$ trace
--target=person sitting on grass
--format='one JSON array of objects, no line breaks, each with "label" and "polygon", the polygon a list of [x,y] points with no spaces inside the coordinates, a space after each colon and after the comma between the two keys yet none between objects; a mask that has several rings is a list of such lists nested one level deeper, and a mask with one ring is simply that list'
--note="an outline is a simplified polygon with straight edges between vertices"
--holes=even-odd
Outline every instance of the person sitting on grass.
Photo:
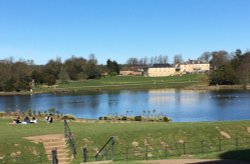
[{"label": "person sitting on grass", "polygon": [[29,124],[30,122],[30,120],[28,116],[27,115],[24,119],[24,122],[21,123],[25,124]]},{"label": "person sitting on grass", "polygon": [[36,124],[37,122],[36,118],[34,117],[31,118],[33,119],[29,122],[32,123]]},{"label": "person sitting on grass", "polygon": [[23,122],[20,121],[20,117],[17,117],[17,119],[14,119],[12,123],[15,124],[21,124]]},{"label": "person sitting on grass", "polygon": [[50,116],[48,122],[49,123],[53,123],[53,118],[54,117]]}]

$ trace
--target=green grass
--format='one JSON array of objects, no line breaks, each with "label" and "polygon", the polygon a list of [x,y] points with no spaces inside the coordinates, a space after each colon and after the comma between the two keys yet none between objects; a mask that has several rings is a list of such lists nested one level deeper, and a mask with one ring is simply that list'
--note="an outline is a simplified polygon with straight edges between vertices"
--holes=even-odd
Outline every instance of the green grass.
[{"label": "green grass", "polygon": [[178,76],[158,77],[154,77],[132,76],[116,76],[112,77],[110,76],[104,77],[98,80],[88,80],[74,81],[70,81],[66,83],[62,83],[58,82],[58,85],[56,89],[46,88],[47,87],[36,86],[34,89],[35,92],[44,91],[65,91],[86,90],[93,90],[114,89],[122,89],[155,88],[182,88],[194,85],[206,84],[200,80],[204,79],[207,75],[197,74],[191,74],[189,75]]},{"label": "green grass", "polygon": [[[250,127],[250,121],[215,122],[185,123],[154,123],[144,122],[122,123],[105,123],[96,121],[98,122],[92,123],[69,122],[69,125],[74,135],[78,153],[74,163],[80,163],[82,160],[82,147],[87,146],[88,150],[89,160],[94,160],[96,149],[99,149],[107,140],[111,136],[115,136],[116,140],[115,147],[115,161],[124,161],[128,156],[128,160],[141,160],[145,159],[146,144],[150,156],[149,159],[174,158],[228,158],[232,157],[232,158],[250,161],[250,157],[242,155],[243,156],[233,155],[239,153],[236,151],[225,155],[226,152],[218,152],[218,140],[221,139],[222,145],[222,150],[235,150],[235,138],[239,137],[239,149],[246,149],[250,147],[250,135],[247,131],[247,127]],[[4,163],[4,161],[15,163],[16,156],[22,156],[22,160],[27,162],[34,159],[47,162],[45,152],[41,144],[37,144],[27,141],[22,137],[48,134],[63,133],[64,128],[62,121],[56,121],[52,125],[41,121],[37,124],[25,125],[9,125],[10,119],[0,119],[0,163]],[[226,139],[220,134],[220,130],[226,132],[233,138],[231,139]],[[186,142],[186,153],[191,155],[185,156],[177,154],[183,154],[183,145],[182,141]],[[205,153],[203,155],[199,146],[202,143],[199,141],[205,141],[204,146]],[[169,146],[167,157],[164,151],[163,143]],[[129,149],[129,153],[126,157],[126,150]],[[139,146],[133,146],[133,143],[137,143]],[[207,152],[211,150],[211,154]],[[198,147],[195,149],[191,148]]]}]

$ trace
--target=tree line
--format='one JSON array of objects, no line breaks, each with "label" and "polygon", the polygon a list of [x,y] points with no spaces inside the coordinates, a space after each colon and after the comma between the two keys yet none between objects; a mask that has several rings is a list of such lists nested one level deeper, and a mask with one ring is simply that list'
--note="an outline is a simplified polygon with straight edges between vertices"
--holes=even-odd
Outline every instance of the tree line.
[{"label": "tree line", "polygon": [[203,55],[206,56],[211,56],[210,65],[211,63],[211,70],[209,75],[210,83],[210,84],[214,85],[217,84],[222,85],[226,85],[231,84],[229,85],[238,84],[243,84],[245,87],[248,83],[249,85],[250,75],[250,51],[248,51],[244,53],[239,49],[237,49],[234,53],[230,54],[228,52],[224,51],[220,51],[210,52],[212,53],[207,52]]},{"label": "tree line", "polygon": [[[63,83],[69,80],[76,80],[99,79],[105,73],[112,76],[119,75],[121,67],[125,67],[129,66],[138,65],[146,66],[154,64],[168,64],[168,57],[161,55],[149,58],[145,57],[140,59],[136,58],[130,58],[127,60],[127,64],[122,65],[113,60],[108,59],[105,65],[99,65],[97,60],[93,54],[91,54],[88,59],[73,56],[63,62],[58,58],[55,60],[50,60],[44,65],[35,65],[32,60],[25,61],[19,60],[21,61],[14,62],[12,58],[0,61],[0,91],[15,91],[30,90],[33,85],[41,84],[54,85],[58,79]],[[220,84],[218,85],[227,84],[242,84],[246,85],[249,84],[250,74],[250,50],[243,53],[238,49],[233,53],[229,53],[223,50],[210,52],[204,52],[197,60],[211,64],[211,70],[209,74],[209,81],[211,85]],[[183,63],[182,54],[174,55],[174,64]]]},{"label": "tree line", "polygon": [[81,57],[76,57],[72,56],[72,57],[62,62],[60,58],[58,58],[55,60],[50,60],[44,65],[34,65],[33,62],[19,60],[21,61],[14,62],[12,58],[5,60],[0,61],[0,91],[15,91],[30,90],[32,87],[32,85],[43,84],[52,85],[56,84],[56,81],[59,80],[63,83],[69,80],[76,80],[97,79],[101,78],[102,73],[107,72],[111,75],[115,75],[119,74],[120,67],[116,61],[107,60],[107,66],[99,65],[97,60],[93,54],[91,54],[88,59]]}]

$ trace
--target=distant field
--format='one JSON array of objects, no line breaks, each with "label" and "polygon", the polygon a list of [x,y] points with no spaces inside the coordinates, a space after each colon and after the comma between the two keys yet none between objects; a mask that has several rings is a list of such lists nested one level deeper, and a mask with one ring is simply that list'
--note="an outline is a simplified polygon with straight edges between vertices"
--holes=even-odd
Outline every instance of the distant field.
[{"label": "distant field", "polygon": [[92,90],[113,89],[124,89],[145,88],[181,88],[196,85],[207,84],[203,81],[208,78],[207,77],[206,75],[198,74],[191,74],[187,75],[179,76],[157,77],[153,77],[131,76],[116,76],[112,77],[110,76],[104,77],[98,80],[91,80],[73,81],[69,81],[65,83],[58,82],[56,88],[50,88],[46,87],[38,86],[34,88],[34,91],[62,91],[88,90]]},{"label": "distant field", "polygon": [[[91,123],[73,122],[68,122],[76,141],[77,151],[78,152],[77,157],[74,163],[80,163],[82,160],[82,148],[87,145],[89,156],[89,160],[93,160],[94,155],[97,149],[103,145],[110,136],[115,136],[116,140],[115,147],[115,160],[138,160],[145,160],[145,150],[147,149],[149,159],[172,158],[224,158],[224,152],[217,152],[220,147],[219,141],[222,142],[221,151],[229,149],[235,150],[237,145],[239,149],[248,149],[245,153],[239,153],[242,155],[237,155],[238,151],[230,155],[230,152],[228,158],[247,160],[250,161],[250,157],[248,156],[250,145],[250,121],[207,122],[187,123],[166,123],[144,122],[121,123],[115,122],[102,122],[92,121]],[[33,160],[38,157],[38,153],[41,159],[42,160],[46,161],[46,157],[42,145],[33,143],[26,140],[22,137],[49,134],[63,133],[64,129],[63,122],[58,120],[51,125],[40,120],[38,124],[32,125],[10,125],[11,119],[0,119],[0,164],[12,156],[16,158],[21,154],[23,158],[22,161],[28,163],[29,160]],[[183,146],[185,142],[185,150],[187,155],[174,155],[174,153],[183,153],[184,148]],[[169,147],[168,154],[161,148],[164,145]],[[126,156],[127,149],[130,153]],[[205,146],[200,148],[201,143]],[[199,151],[192,153],[193,150]],[[179,150],[173,151],[179,147]],[[213,144],[206,145],[211,142]]]}]

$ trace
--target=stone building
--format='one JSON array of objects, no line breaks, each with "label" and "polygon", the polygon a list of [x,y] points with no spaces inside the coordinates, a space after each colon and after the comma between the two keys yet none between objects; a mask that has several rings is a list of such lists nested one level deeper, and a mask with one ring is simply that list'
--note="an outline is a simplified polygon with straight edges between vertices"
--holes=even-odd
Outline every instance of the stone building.
[{"label": "stone building", "polygon": [[144,68],[144,76],[155,77],[166,76],[170,76],[186,74],[191,73],[204,73],[209,71],[210,69],[210,64],[206,63],[203,63],[199,61],[189,60],[189,61],[183,64],[172,65],[168,64],[154,64],[152,67]]}]

